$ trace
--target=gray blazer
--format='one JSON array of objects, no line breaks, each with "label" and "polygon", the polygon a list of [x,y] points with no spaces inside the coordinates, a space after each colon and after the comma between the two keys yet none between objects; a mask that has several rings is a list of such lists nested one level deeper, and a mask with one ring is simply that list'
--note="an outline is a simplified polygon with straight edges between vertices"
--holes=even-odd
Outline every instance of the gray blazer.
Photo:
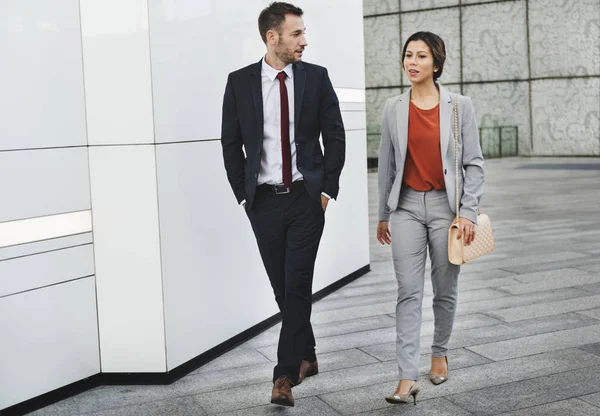
[{"label": "gray blazer", "polygon": [[[391,213],[398,208],[408,141],[408,122],[410,90],[404,94],[388,99],[384,108],[381,132],[381,141],[379,155],[379,221],[388,221]],[[477,223],[477,209],[483,192],[484,180],[483,159],[475,115],[471,99],[457,94],[458,100],[459,137],[458,143],[459,157],[459,178],[460,216]],[[440,93],[440,146],[446,190],[450,207],[455,214],[456,201],[453,96],[444,88],[438,85]]]}]

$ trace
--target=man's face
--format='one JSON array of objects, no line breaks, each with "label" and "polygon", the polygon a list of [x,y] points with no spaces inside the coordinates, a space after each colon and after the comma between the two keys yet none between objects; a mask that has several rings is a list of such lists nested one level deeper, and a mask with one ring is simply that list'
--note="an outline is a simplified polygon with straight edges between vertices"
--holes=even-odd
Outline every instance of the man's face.
[{"label": "man's face", "polygon": [[291,14],[287,14],[285,22],[281,25],[277,43],[274,50],[277,57],[283,62],[287,64],[300,62],[302,60],[303,52],[307,44],[305,36],[306,29],[301,17]]}]

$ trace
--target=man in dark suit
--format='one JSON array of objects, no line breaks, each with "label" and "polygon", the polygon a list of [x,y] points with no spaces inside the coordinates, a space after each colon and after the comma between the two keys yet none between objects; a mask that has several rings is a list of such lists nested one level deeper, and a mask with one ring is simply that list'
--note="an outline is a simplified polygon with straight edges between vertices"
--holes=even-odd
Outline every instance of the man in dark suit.
[{"label": "man in dark suit", "polygon": [[[282,325],[278,347],[278,361],[274,371],[271,403],[294,406],[291,388],[305,378],[319,373],[315,350],[315,340],[310,322],[314,265],[324,225],[324,215],[329,199],[338,197],[339,178],[345,159],[345,133],[337,98],[325,68],[302,62],[302,54],[307,45],[301,9],[287,3],[274,2],[262,11],[258,20],[260,34],[268,49],[265,57],[258,62],[229,74],[224,96],[222,126],[222,148],[227,176],[239,204],[244,207],[256,237],[260,253],[282,316]],[[318,140],[321,134],[323,142],[324,153]]]}]

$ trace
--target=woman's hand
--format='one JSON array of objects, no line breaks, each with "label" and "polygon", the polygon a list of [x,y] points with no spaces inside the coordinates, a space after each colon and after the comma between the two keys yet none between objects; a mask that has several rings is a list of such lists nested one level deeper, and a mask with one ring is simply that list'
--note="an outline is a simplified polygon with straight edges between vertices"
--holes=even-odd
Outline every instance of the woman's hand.
[{"label": "woman's hand", "polygon": [[466,218],[460,217],[458,221],[458,234],[457,239],[461,239],[464,234],[464,239],[463,241],[465,246],[469,246],[475,237],[475,224],[470,220]]},{"label": "woman's hand", "polygon": [[378,223],[377,230],[377,239],[382,245],[387,244],[389,245],[391,242],[391,233],[388,226],[388,221],[381,221]]}]

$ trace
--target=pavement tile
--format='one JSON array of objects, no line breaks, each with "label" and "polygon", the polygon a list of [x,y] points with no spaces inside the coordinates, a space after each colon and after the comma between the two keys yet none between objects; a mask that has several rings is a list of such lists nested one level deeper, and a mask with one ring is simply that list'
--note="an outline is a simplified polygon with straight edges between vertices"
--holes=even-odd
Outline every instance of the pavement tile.
[{"label": "pavement tile", "polygon": [[553,270],[563,268],[581,268],[581,266],[597,264],[598,260],[596,256],[580,254],[584,257],[567,258],[560,260],[555,260],[552,256],[545,262],[533,263],[516,266],[506,266],[504,269],[511,272],[524,274],[528,273]]},{"label": "pavement tile", "polygon": [[37,416],[68,416],[114,409],[126,406],[130,406],[152,402],[157,402],[170,399],[179,395],[177,391],[171,386],[167,385],[159,385],[157,386],[103,386],[95,388],[36,411],[30,414]]},{"label": "pavement tile", "polygon": [[[532,378],[600,365],[600,357],[578,350],[564,350],[499,362],[494,362],[461,369],[450,370],[450,380],[438,386],[432,385],[424,374],[421,378],[422,388],[419,398],[423,400],[441,397],[450,398],[454,395],[464,392],[525,380]],[[382,398],[394,391],[398,381],[393,379],[389,381],[337,392],[333,394],[324,393],[319,396],[340,413],[349,414],[346,409],[351,409],[355,413],[374,411],[378,409],[384,409],[388,406]]]},{"label": "pavement tile", "polygon": [[[351,348],[357,348],[363,346],[391,341],[395,339],[396,327],[390,327],[366,331],[340,335],[332,337],[317,339],[317,350],[319,354],[324,353],[343,350]],[[262,347],[258,349],[263,355],[274,361],[277,359],[277,346],[273,345],[266,347]]]},{"label": "pavement tile", "polygon": [[[597,325],[599,321],[574,313],[522,321],[511,323],[500,323],[493,325],[468,328],[455,326],[449,345],[450,348],[460,348],[506,340],[517,339],[528,336],[553,332],[568,329]],[[371,346],[361,349],[383,361],[385,357],[395,356],[395,341],[384,344]],[[429,352],[433,340],[432,331],[421,335],[421,353]]]},{"label": "pavement tile", "polygon": [[513,339],[486,344],[470,346],[468,349],[492,360],[504,360],[562,349],[570,348],[588,344],[600,342],[600,325],[593,325],[584,327]]},{"label": "pavement tile", "polygon": [[[495,415],[515,409],[534,406],[571,398],[580,395],[595,393],[600,391],[600,365],[531,379],[454,395],[447,397],[451,402],[477,415]],[[583,403],[578,403],[584,407],[591,408]],[[577,415],[586,414],[582,412]]]},{"label": "pavement tile", "polygon": [[[172,386],[179,394],[186,395],[221,390],[239,386],[263,383],[272,381],[274,367],[276,363],[270,362],[269,363],[237,368],[223,370],[217,372],[197,373],[192,376],[185,377],[175,382]],[[346,349],[346,350],[327,353],[318,353],[319,369],[320,373],[379,362],[377,359],[358,349]]]},{"label": "pavement tile", "polygon": [[210,362],[200,368],[199,372],[219,371],[225,369],[234,368],[269,362],[269,360],[255,349],[244,345],[242,345],[222,355]]},{"label": "pavement tile", "polygon": [[511,276],[515,275],[503,277],[497,278],[489,278],[491,279],[482,278],[467,280],[463,279],[462,276],[459,276],[459,281],[458,285],[459,289],[459,293],[462,294],[469,291],[486,288],[496,288],[509,285],[518,284],[522,282]]},{"label": "pavement tile", "polygon": [[461,270],[468,272],[480,271],[489,268],[498,268],[512,272],[517,273],[525,267],[534,264],[547,263],[551,258],[552,262],[572,261],[575,259],[580,260],[583,258],[588,258],[589,256],[580,253],[565,251],[551,254],[545,253],[513,256],[509,258],[491,262],[479,262],[475,261],[471,263],[461,266]]},{"label": "pavement tile", "polygon": [[591,296],[585,296],[577,298],[553,301],[543,303],[539,303],[525,306],[516,306],[510,309],[496,310],[489,312],[490,316],[509,322],[555,315],[564,313],[581,311],[594,308],[600,305],[600,295],[593,295]]},{"label": "pavement tile", "polygon": [[[399,415],[422,416],[471,416],[472,414],[443,398],[439,398],[422,401],[418,401],[416,406],[410,404],[390,405],[388,404],[386,408],[379,409],[373,412],[359,413],[356,415],[363,416],[386,416]],[[369,397],[365,397],[365,400],[372,400],[383,401],[382,397],[373,398]]]},{"label": "pavement tile", "polygon": [[576,312],[579,314],[590,317],[594,319],[600,320],[600,308],[596,309],[593,309]]},{"label": "pavement tile", "polygon": [[[448,354],[450,364],[453,369],[461,368],[478,365],[493,361],[465,349],[451,349]],[[381,361],[396,361],[396,356],[395,343],[389,343],[360,348],[365,352]],[[431,352],[421,352],[419,368],[420,374],[428,374],[430,368],[431,356]],[[429,348],[422,348],[421,351],[425,351]]]},{"label": "pavement tile", "polygon": [[593,343],[595,344],[590,344],[584,345],[580,347],[579,348],[587,352],[600,356],[600,343]]},{"label": "pavement tile", "polygon": [[578,398],[593,405],[599,408],[600,408],[600,393],[595,393],[593,394],[581,396]]},{"label": "pavement tile", "polygon": [[[513,295],[494,299],[464,303],[461,303],[460,298],[461,294],[459,292],[459,302],[457,306],[457,314],[484,313],[494,317],[498,317],[501,319],[499,315],[494,314],[495,310],[499,313],[506,311],[510,311],[524,307],[535,306],[539,304],[543,305],[555,301],[568,299],[573,303],[577,303],[579,299],[594,295],[592,293],[572,288],[565,288],[560,289],[520,295]],[[425,310],[424,313],[424,318],[433,315],[432,311]],[[566,310],[558,313],[569,312]],[[524,317],[521,319],[528,319],[528,317]]]},{"label": "pavement tile", "polygon": [[325,416],[339,416],[339,413],[334,410],[324,402],[317,397],[311,397],[295,400],[295,407],[283,407],[270,404],[262,406],[244,409],[237,411],[231,411],[223,413],[219,413],[218,415],[237,416],[269,416],[273,415],[282,416],[304,415]]},{"label": "pavement tile", "polygon": [[[293,389],[294,398],[296,399],[324,394],[358,387],[367,386],[377,383],[394,380],[396,371],[394,366],[389,363],[377,363],[322,373],[308,379]],[[249,385],[219,391],[200,394],[196,397],[202,407],[210,413],[217,413],[264,405],[269,403],[272,386],[271,382]],[[231,400],[231,396],[244,397],[242,401]]]},{"label": "pavement tile", "polygon": [[589,291],[595,293],[600,293],[600,283],[594,283],[596,284],[592,284],[577,286],[574,287],[581,290]]},{"label": "pavement tile", "polygon": [[500,414],[503,416],[598,416],[600,413],[600,409],[592,405],[590,405],[577,398],[573,398],[537,406],[529,407],[519,410]]},{"label": "pavement tile", "polygon": [[[395,326],[395,318],[388,315],[378,315],[365,318],[348,321],[343,321],[321,324],[312,324],[318,346],[320,338],[322,338],[381,328]],[[277,344],[279,339],[280,324],[275,331],[269,331],[269,333],[264,333],[248,341],[245,345],[255,348],[264,347]]]},{"label": "pavement tile", "polygon": [[[579,267],[580,269],[592,272],[600,272],[600,263],[595,264],[583,265]],[[600,254],[600,250],[595,250],[592,252],[589,253],[591,254]]]},{"label": "pavement tile", "polygon": [[[529,283],[519,284],[508,286],[503,286],[499,288],[501,290],[511,294],[522,294],[557,289],[561,288],[595,284],[600,283],[600,275],[595,276],[593,275],[582,275],[580,276],[562,277],[558,279],[547,279]],[[585,290],[582,286],[578,288]]]},{"label": "pavement tile", "polygon": [[581,276],[588,276],[592,274],[587,271],[574,268],[563,268],[561,269],[551,270],[521,274],[513,275],[515,279],[523,283],[531,283],[541,281],[557,279],[569,279]]},{"label": "pavement tile", "polygon": [[163,416],[167,415],[172,416],[202,416],[208,414],[193,397],[177,397],[161,401],[146,403],[137,405],[105,410],[86,414],[86,416]]}]

